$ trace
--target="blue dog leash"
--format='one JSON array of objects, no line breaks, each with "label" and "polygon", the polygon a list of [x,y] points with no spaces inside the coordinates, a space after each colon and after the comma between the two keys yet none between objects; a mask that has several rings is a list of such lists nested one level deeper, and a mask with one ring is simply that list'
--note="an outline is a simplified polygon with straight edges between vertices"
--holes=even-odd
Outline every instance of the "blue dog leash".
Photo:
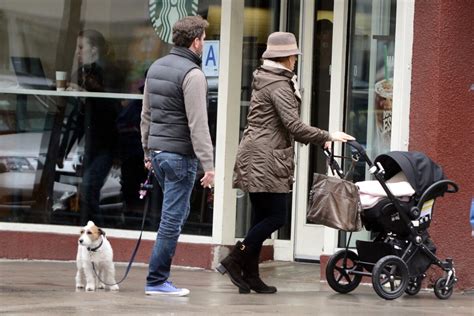
[{"label": "blue dog leash", "polygon": [[[147,212],[148,208],[149,198],[145,205],[143,214],[141,227],[141,231],[134,250],[131,257],[125,273],[122,279],[114,284],[110,284],[106,283],[102,280],[100,278],[96,270],[93,262],[91,262],[93,270],[97,278],[101,282],[105,285],[110,286],[117,285],[123,282],[126,278],[130,270],[136,255],[141,242]],[[148,173],[146,181],[141,185],[141,190],[139,191],[139,195],[140,199],[144,199],[149,191],[154,187],[151,183],[153,174],[152,168]],[[88,249],[90,253],[92,253],[98,250],[102,244],[102,243],[97,247],[92,249]]]}]

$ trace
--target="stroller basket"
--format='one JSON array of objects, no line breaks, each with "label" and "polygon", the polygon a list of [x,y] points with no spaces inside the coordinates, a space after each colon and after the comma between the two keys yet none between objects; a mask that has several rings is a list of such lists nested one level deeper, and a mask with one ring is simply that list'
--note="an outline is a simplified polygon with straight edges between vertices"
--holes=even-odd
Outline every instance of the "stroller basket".
[{"label": "stroller basket", "polygon": [[[395,255],[401,257],[408,246],[406,241],[397,239],[391,239],[387,241],[372,241],[374,242],[357,240],[356,245],[357,250],[361,263],[367,271],[372,272],[372,269],[376,262],[386,256]],[[431,259],[423,252],[416,248],[412,255],[406,261],[409,273],[412,276],[418,276],[423,274],[429,267],[432,263]],[[436,253],[436,246],[428,237],[424,244],[433,254]]]},{"label": "stroller basket", "polygon": [[[359,257],[361,261],[374,264],[383,257],[388,255],[392,255],[396,254],[395,248],[390,244],[380,241],[374,242],[358,240],[356,242],[356,246]],[[371,272],[371,267],[372,266],[368,265],[364,267]]]}]

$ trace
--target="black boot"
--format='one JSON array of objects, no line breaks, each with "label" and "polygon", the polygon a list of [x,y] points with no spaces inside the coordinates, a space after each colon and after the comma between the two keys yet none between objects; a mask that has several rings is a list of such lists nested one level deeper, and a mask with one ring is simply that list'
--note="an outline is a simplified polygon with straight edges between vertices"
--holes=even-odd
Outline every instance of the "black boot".
[{"label": "black boot", "polygon": [[242,244],[239,240],[236,244],[230,254],[225,258],[221,262],[217,267],[216,270],[222,274],[228,273],[232,283],[238,287],[240,293],[249,293],[250,291],[249,285],[246,283],[242,277],[242,269],[247,259],[248,255],[248,251],[243,243]]},{"label": "black boot", "polygon": [[[258,293],[267,294],[272,294],[277,292],[277,288],[273,286],[269,286],[264,283],[259,276],[259,254],[253,254],[249,256],[243,269],[243,278],[245,282],[249,285],[250,289]],[[239,288],[239,292],[242,293],[242,292]]]}]

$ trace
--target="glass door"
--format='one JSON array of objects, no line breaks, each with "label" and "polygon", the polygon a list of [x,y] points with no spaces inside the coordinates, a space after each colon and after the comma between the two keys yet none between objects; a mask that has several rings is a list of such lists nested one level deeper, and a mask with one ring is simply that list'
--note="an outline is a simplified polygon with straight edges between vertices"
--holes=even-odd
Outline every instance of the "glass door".
[{"label": "glass door", "polygon": [[[333,40],[334,8],[334,0],[321,0],[315,2],[311,18],[306,20],[303,31],[304,44],[310,44],[313,50],[303,51],[304,64],[301,68],[306,92],[310,87],[309,103],[303,100],[302,111],[304,107],[310,105],[309,124],[325,130],[329,128],[329,113],[331,82],[331,71]],[[298,204],[295,208],[296,220],[294,251],[295,260],[318,260],[323,251],[324,237],[324,226],[309,223],[306,219],[306,206],[308,202],[308,196],[314,172],[326,174],[325,156],[320,147],[315,145],[300,146],[298,163],[301,173],[307,173],[307,177],[297,175],[298,189]],[[312,66],[310,71],[306,71],[308,60],[305,56],[310,59]],[[306,85],[306,81],[310,81],[310,86]]]},{"label": "glass door", "polygon": [[[390,151],[393,89],[396,7],[396,0],[351,0],[349,4],[348,37],[348,48],[346,76],[345,109],[345,131],[354,136],[366,148],[368,156],[373,160],[379,154]],[[354,165],[354,181],[370,180],[365,163],[361,162]],[[369,233],[364,231],[351,240],[370,238]],[[345,234],[340,232],[339,247],[345,246]],[[346,161],[345,169],[350,168],[351,161]],[[350,148],[346,147],[346,156],[350,155]]]}]

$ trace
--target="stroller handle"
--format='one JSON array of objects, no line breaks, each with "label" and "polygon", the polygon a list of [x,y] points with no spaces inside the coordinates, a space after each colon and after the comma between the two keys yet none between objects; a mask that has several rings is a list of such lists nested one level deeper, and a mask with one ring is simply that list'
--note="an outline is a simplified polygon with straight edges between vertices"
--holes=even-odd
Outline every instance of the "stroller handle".
[{"label": "stroller handle", "polygon": [[459,190],[459,185],[458,187],[457,183],[453,182],[454,181],[447,180],[447,183],[448,187],[446,191],[448,193],[457,193]]},{"label": "stroller handle", "polygon": [[448,180],[441,180],[434,183],[429,187],[425,191],[419,199],[417,207],[421,209],[424,203],[428,200],[435,198],[439,196],[443,196],[445,192],[448,193],[455,193],[459,191],[459,186],[454,181]]},{"label": "stroller handle", "polygon": [[[355,140],[350,140],[345,143],[347,144],[355,149],[359,155],[359,157],[362,157],[364,161],[366,161],[370,168],[373,166],[373,162],[371,160],[367,155],[365,148],[358,142]],[[331,151],[323,147],[322,147],[325,154],[331,161],[332,163],[334,157],[341,157],[339,156],[334,156],[334,142],[332,142]]]}]

